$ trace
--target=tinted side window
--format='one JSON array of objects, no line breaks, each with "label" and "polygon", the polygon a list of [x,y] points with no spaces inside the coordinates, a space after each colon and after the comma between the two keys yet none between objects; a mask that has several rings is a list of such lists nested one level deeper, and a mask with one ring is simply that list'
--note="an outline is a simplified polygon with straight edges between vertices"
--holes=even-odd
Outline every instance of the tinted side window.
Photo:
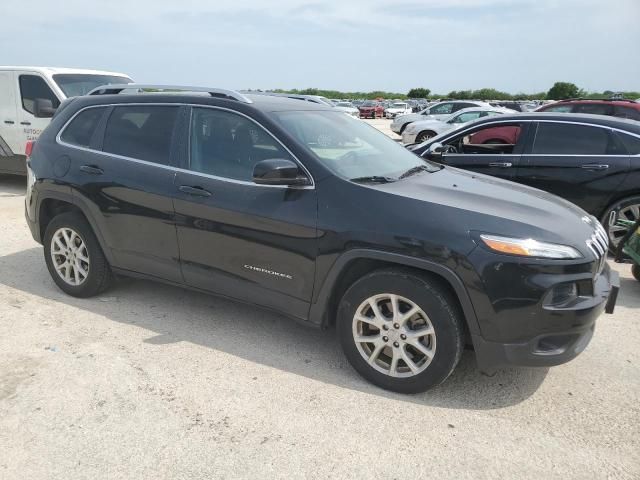
[{"label": "tinted side window", "polygon": [[450,103],[441,103],[443,104],[439,104],[435,105],[429,109],[429,114],[447,114],[452,113],[454,104]]},{"label": "tinted side window", "polygon": [[105,108],[88,108],[77,115],[65,129],[59,138],[65,142],[74,145],[89,147],[91,143],[91,139],[104,113]]},{"label": "tinted side window", "polygon": [[103,151],[115,154],[165,165],[170,164],[170,151],[173,132],[177,117],[178,107],[166,106],[127,106],[125,107],[116,107],[110,116],[105,131]]},{"label": "tinted side window", "polygon": [[227,111],[205,108],[194,108],[192,116],[190,149],[190,169],[194,171],[231,179],[246,181],[252,181],[254,165],[261,160],[277,158],[282,159],[292,159],[285,149],[261,127],[247,118]]},{"label": "tinted side window", "polygon": [[608,150],[610,142],[610,135],[608,129],[580,125],[557,123],[541,122],[538,127],[536,136],[532,151],[533,154],[571,154],[576,155],[580,154],[601,155],[606,154]]},{"label": "tinted side window", "polygon": [[630,155],[640,155],[640,138],[622,133],[618,133],[618,137],[621,139],[627,150]]},{"label": "tinted side window", "polygon": [[624,106],[615,106],[614,113],[615,116],[618,117],[637,120],[640,120],[640,109],[633,108]]},{"label": "tinted side window", "polygon": [[573,106],[571,105],[556,105],[558,106],[553,106],[546,108],[545,109],[541,111],[550,112],[567,113],[572,111]]},{"label": "tinted side window", "polygon": [[28,112],[34,114],[34,99],[50,99],[55,109],[59,106],[60,102],[42,77],[34,75],[20,75],[19,79],[22,107]]},{"label": "tinted side window", "polygon": [[613,110],[611,105],[601,104],[575,104],[573,112],[576,113],[592,114],[603,115],[613,115]]}]

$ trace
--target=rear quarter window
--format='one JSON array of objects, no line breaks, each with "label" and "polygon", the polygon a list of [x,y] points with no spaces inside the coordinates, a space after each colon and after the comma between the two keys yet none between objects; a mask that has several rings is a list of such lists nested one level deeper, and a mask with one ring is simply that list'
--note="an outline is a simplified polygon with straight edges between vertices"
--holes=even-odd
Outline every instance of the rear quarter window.
[{"label": "rear quarter window", "polygon": [[624,106],[615,106],[614,111],[614,116],[618,117],[636,120],[640,120],[640,108],[635,108]]},{"label": "rear quarter window", "polygon": [[76,115],[63,131],[59,140],[69,144],[78,146],[89,147],[94,134],[106,109],[103,107],[98,108],[89,108]]}]

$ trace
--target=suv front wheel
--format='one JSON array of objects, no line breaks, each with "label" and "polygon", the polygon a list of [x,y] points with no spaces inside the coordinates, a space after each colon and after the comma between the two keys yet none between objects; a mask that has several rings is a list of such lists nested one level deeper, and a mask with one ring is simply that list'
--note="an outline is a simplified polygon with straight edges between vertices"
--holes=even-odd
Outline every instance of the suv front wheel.
[{"label": "suv front wheel", "polygon": [[456,367],[463,350],[463,332],[461,316],[457,304],[450,294],[436,282],[407,270],[393,268],[373,272],[356,281],[344,294],[338,310],[337,327],[344,352],[352,366],[366,379],[383,388],[402,393],[415,393],[424,391],[444,381]]},{"label": "suv front wheel", "polygon": [[108,288],[111,281],[112,276],[108,263],[96,238],[90,226],[81,214],[73,212],[68,212],[55,216],[47,226],[43,240],[45,260],[49,272],[57,286],[66,293],[73,296],[85,298],[96,295]]}]

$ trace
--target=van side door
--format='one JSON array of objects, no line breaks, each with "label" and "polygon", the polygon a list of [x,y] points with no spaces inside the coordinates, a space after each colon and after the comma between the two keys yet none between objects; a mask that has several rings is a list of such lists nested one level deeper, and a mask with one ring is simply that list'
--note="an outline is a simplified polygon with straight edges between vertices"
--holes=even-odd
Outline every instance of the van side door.
[{"label": "van side door", "polygon": [[13,71],[0,71],[0,173],[25,173],[24,160],[24,151],[26,142],[23,138],[20,131],[17,113],[17,90]]}]

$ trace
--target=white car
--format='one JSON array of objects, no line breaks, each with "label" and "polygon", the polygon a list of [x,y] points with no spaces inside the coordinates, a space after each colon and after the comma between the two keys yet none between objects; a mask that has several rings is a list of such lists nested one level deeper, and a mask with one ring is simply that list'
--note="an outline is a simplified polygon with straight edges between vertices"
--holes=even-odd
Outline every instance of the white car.
[{"label": "white car", "polygon": [[341,102],[334,102],[333,107],[336,109],[356,118],[359,118],[359,110],[350,102],[345,102],[339,101]]},{"label": "white car", "polygon": [[385,116],[390,119],[395,117],[399,115],[404,115],[412,113],[412,109],[407,103],[403,102],[395,102],[385,109]]},{"label": "white car", "polygon": [[402,136],[402,143],[407,144],[422,143],[435,136],[450,130],[458,128],[467,123],[488,116],[515,112],[506,108],[496,107],[472,107],[463,109],[440,120],[436,119],[430,119],[413,122],[408,125],[404,130]]},{"label": "white car", "polygon": [[408,124],[415,121],[430,119],[437,119],[446,117],[464,108],[477,107],[493,108],[489,103],[478,101],[473,101],[460,100],[456,101],[445,101],[436,103],[427,107],[423,110],[417,113],[396,116],[392,122],[390,127],[393,132],[401,135]]},{"label": "white car", "polygon": [[101,85],[130,83],[133,81],[126,75],[121,73],[63,68],[37,67],[16,67],[0,66],[0,173],[26,175],[25,148],[27,141],[36,140],[42,131],[50,122],[55,110],[62,101],[70,97],[83,95]]}]

